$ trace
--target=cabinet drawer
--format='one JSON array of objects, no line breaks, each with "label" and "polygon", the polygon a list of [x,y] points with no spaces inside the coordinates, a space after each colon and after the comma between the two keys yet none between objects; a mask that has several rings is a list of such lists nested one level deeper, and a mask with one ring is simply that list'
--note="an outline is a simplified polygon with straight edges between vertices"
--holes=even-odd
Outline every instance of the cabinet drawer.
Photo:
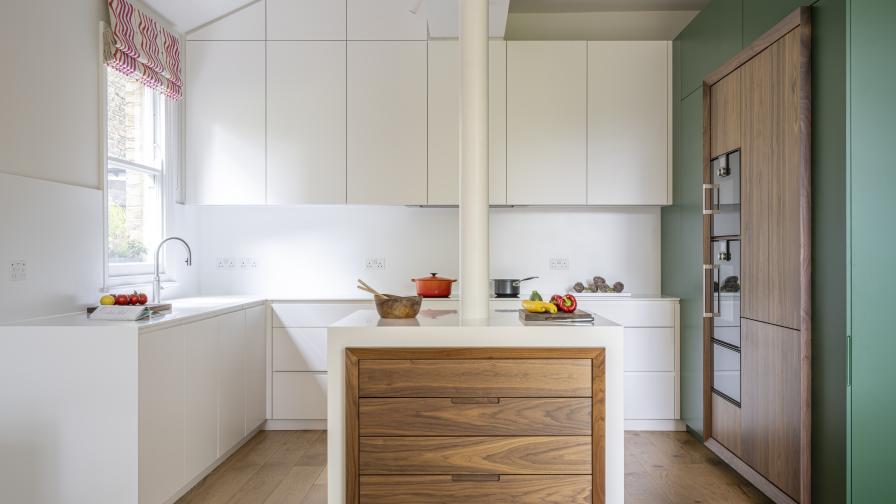
[{"label": "cabinet drawer", "polygon": [[545,475],[455,476],[445,475],[415,476],[360,476],[361,501],[367,504],[405,504],[427,502],[436,502],[444,504],[463,504],[489,502],[511,502],[517,504],[587,504],[592,503],[592,477],[587,475]]},{"label": "cabinet drawer", "polygon": [[327,419],[327,373],[298,372],[274,372],[273,377],[273,419]]},{"label": "cabinet drawer", "polygon": [[624,371],[653,371],[674,372],[674,328],[626,328],[625,332]]},{"label": "cabinet drawer", "polygon": [[327,371],[327,328],[274,328],[273,333],[273,371],[314,371],[323,372]]},{"label": "cabinet drawer", "polygon": [[540,474],[591,474],[592,464],[591,436],[546,436],[538,437],[359,437],[360,470],[361,474]]},{"label": "cabinet drawer", "polygon": [[359,396],[366,397],[592,397],[592,362],[588,359],[465,359],[391,360],[361,359],[359,363]]},{"label": "cabinet drawer", "polygon": [[580,303],[582,308],[626,327],[674,327],[674,315],[676,303],[669,301],[630,301],[624,300],[602,301],[594,301],[588,300]]},{"label": "cabinet drawer", "polygon": [[590,398],[463,398],[459,399],[441,398],[364,398],[359,401],[360,436],[486,436],[591,435],[592,423],[592,406]]},{"label": "cabinet drawer", "polygon": [[372,302],[329,303],[280,303],[272,304],[273,322],[273,327],[327,327],[358,310],[373,309],[373,304]]},{"label": "cabinet drawer", "polygon": [[625,401],[624,410],[624,419],[675,419],[675,406],[674,373],[625,373],[624,378]]}]

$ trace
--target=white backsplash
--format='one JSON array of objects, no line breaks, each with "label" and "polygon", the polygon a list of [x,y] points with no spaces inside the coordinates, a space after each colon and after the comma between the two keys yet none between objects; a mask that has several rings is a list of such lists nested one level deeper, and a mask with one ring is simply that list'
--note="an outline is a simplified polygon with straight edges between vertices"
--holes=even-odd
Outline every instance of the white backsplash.
[{"label": "white backsplash", "polygon": [[[356,279],[361,277],[377,288],[388,292],[413,294],[414,286],[409,279],[437,272],[442,276],[457,278],[459,250],[457,208],[424,208],[381,206],[336,206],[252,207],[212,206],[199,208],[201,250],[195,264],[200,273],[200,289],[203,295],[246,294],[282,298],[332,298],[365,296],[355,288]],[[520,208],[491,209],[491,277],[499,278],[541,277],[523,286],[524,294],[535,288],[544,293],[565,291],[575,283],[600,274],[610,282],[623,281],[630,292],[658,293],[660,288],[660,208]],[[569,270],[549,270],[550,257],[563,257],[569,259]],[[385,270],[370,270],[365,268],[366,258],[385,258]],[[218,269],[218,258],[235,259],[235,268]],[[240,268],[239,258],[253,258],[256,267]]]}]

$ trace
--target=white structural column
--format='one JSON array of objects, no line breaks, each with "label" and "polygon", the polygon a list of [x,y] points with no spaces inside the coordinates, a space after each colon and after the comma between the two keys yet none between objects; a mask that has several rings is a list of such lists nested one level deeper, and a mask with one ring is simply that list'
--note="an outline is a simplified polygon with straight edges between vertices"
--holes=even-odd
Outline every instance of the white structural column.
[{"label": "white structural column", "polygon": [[489,215],[488,88],[488,8],[488,0],[460,0],[460,121],[460,135],[459,220],[461,317],[465,320],[484,319],[488,317],[490,288],[489,281]]}]

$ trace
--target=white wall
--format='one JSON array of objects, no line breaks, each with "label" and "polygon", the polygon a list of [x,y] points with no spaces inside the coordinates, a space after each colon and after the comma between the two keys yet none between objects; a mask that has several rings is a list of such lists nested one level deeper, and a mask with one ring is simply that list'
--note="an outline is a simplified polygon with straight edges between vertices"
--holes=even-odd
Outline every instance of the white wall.
[{"label": "white wall", "polygon": [[[355,287],[357,278],[363,278],[378,289],[396,293],[413,293],[414,286],[409,279],[433,272],[456,279],[458,265],[457,209],[355,206],[307,207],[200,207],[200,242],[202,247],[198,262],[202,295],[251,294],[285,298],[364,297]],[[609,281],[622,280],[630,292],[657,293],[660,288],[660,213],[658,208],[590,209],[510,208],[491,210],[491,276],[517,278],[534,275],[542,278],[524,286],[524,292],[534,288],[546,293],[565,291],[576,281],[603,274]],[[256,269],[216,269],[218,258],[253,257],[257,263]],[[569,271],[549,271],[549,259],[554,256],[569,258]],[[380,271],[365,270],[366,257],[384,257],[387,269]]]},{"label": "white wall", "polygon": [[673,40],[681,31],[699,12],[695,10],[684,10],[680,11],[614,11],[538,13],[522,12],[513,12],[509,14],[505,36],[506,40]]}]

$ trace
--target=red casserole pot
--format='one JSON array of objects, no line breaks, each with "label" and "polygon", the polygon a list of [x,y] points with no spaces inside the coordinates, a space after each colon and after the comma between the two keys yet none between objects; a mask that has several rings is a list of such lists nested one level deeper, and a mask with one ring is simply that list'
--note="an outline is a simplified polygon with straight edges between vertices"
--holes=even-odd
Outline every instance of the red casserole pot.
[{"label": "red casserole pot", "polygon": [[431,273],[429,277],[424,277],[413,279],[412,280],[416,285],[417,294],[422,297],[429,298],[441,298],[450,297],[452,285],[456,280],[439,277],[436,273]]}]

